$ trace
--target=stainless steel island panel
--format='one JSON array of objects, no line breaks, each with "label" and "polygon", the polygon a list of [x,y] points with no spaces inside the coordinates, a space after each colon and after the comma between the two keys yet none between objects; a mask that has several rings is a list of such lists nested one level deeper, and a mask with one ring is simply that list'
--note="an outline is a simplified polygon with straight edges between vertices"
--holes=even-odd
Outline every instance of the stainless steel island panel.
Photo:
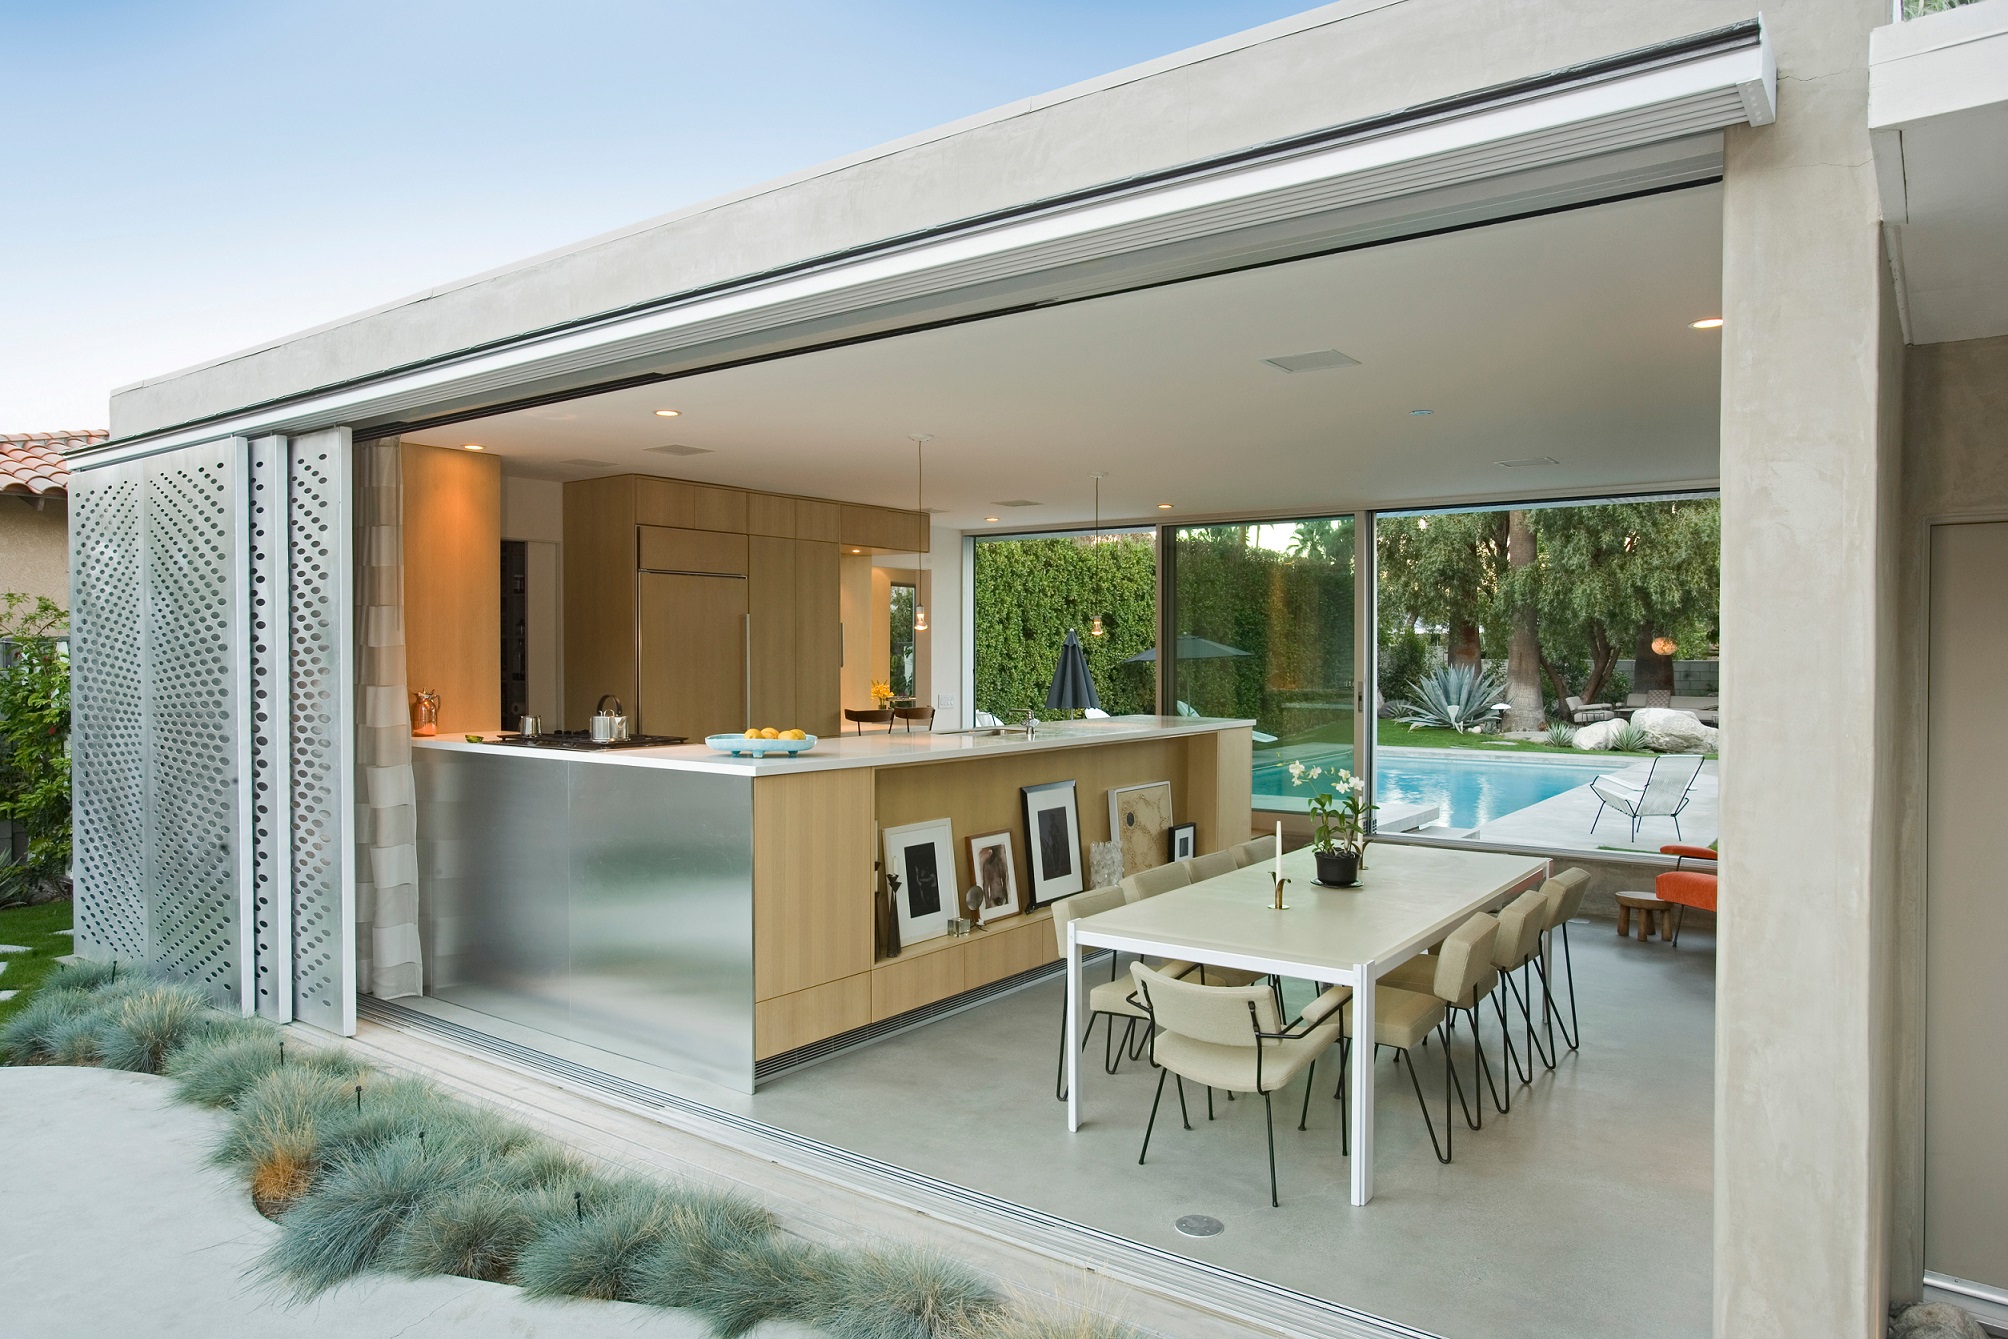
[{"label": "stainless steel island panel", "polygon": [[753,1086],[752,779],[445,750],[415,750],[421,871],[420,894],[428,994],[467,1009],[750,1093]]}]

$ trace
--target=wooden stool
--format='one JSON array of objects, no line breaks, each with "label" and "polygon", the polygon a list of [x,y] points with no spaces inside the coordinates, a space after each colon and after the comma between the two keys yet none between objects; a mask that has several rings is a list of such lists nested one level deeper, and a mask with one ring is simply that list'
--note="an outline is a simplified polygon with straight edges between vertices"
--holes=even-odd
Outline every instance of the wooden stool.
[{"label": "wooden stool", "polygon": [[1620,892],[1615,895],[1617,906],[1617,932],[1621,938],[1629,936],[1632,912],[1637,912],[1639,917],[1637,937],[1641,943],[1648,940],[1657,926],[1657,931],[1663,940],[1670,938],[1673,907],[1653,894],[1640,892]]}]

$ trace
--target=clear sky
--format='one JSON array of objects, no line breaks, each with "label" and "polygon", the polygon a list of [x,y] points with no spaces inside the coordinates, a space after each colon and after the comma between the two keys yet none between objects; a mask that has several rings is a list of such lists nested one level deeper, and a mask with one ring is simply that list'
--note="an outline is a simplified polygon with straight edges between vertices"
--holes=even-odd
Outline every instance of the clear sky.
[{"label": "clear sky", "polygon": [[947,121],[1312,8],[1311,0],[994,0],[990,3],[685,3],[681,1],[353,0],[338,4],[261,0],[0,0],[0,433],[105,426],[109,390]]}]

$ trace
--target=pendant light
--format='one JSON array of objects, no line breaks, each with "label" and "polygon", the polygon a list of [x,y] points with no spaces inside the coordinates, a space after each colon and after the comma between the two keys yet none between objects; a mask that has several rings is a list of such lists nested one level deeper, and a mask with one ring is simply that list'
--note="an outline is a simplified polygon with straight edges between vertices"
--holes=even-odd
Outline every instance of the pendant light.
[{"label": "pendant light", "polygon": [[[919,515],[919,524],[925,528],[930,525],[923,499],[924,475],[923,453],[924,444],[932,439],[931,434],[915,433],[909,435],[916,445],[916,511]],[[927,568],[927,553],[925,548],[917,548],[916,553],[919,560],[920,576],[916,583],[913,626],[916,633],[928,631],[926,607],[922,600]],[[924,528],[921,537],[928,538]]]},{"label": "pendant light", "polygon": [[[1091,554],[1091,560],[1099,548],[1099,482],[1105,475],[1099,472],[1091,476],[1094,481],[1094,527]],[[1091,616],[1089,631],[1091,636],[1102,637],[1105,631],[1102,615],[1098,612]],[[1091,561],[1090,573],[1095,570]]]}]

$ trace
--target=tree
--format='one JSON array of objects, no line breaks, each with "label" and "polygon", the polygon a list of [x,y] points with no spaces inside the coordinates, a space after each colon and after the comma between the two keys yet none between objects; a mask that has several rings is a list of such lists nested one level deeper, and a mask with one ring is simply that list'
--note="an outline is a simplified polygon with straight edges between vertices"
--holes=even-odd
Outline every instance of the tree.
[{"label": "tree", "polygon": [[1506,542],[1505,515],[1484,511],[1382,519],[1377,530],[1377,552],[1381,571],[1379,599],[1409,621],[1444,627],[1447,635],[1446,652],[1451,663],[1477,666],[1483,657],[1482,629],[1489,623],[1501,623],[1500,589]]},{"label": "tree", "polygon": [[1537,563],[1537,541],[1526,510],[1513,510],[1507,516],[1507,562],[1512,579],[1508,586],[1511,632],[1507,669],[1508,709],[1502,727],[1510,731],[1532,731],[1542,729],[1546,717],[1541,689],[1542,662],[1538,623],[1538,606],[1535,593],[1522,578]]},{"label": "tree", "polygon": [[69,665],[62,641],[67,632],[68,615],[48,598],[11,594],[0,595],[0,817],[13,823],[28,836],[24,858],[0,865],[0,905],[61,895],[67,885],[71,846],[70,769],[67,749],[70,723]]}]

